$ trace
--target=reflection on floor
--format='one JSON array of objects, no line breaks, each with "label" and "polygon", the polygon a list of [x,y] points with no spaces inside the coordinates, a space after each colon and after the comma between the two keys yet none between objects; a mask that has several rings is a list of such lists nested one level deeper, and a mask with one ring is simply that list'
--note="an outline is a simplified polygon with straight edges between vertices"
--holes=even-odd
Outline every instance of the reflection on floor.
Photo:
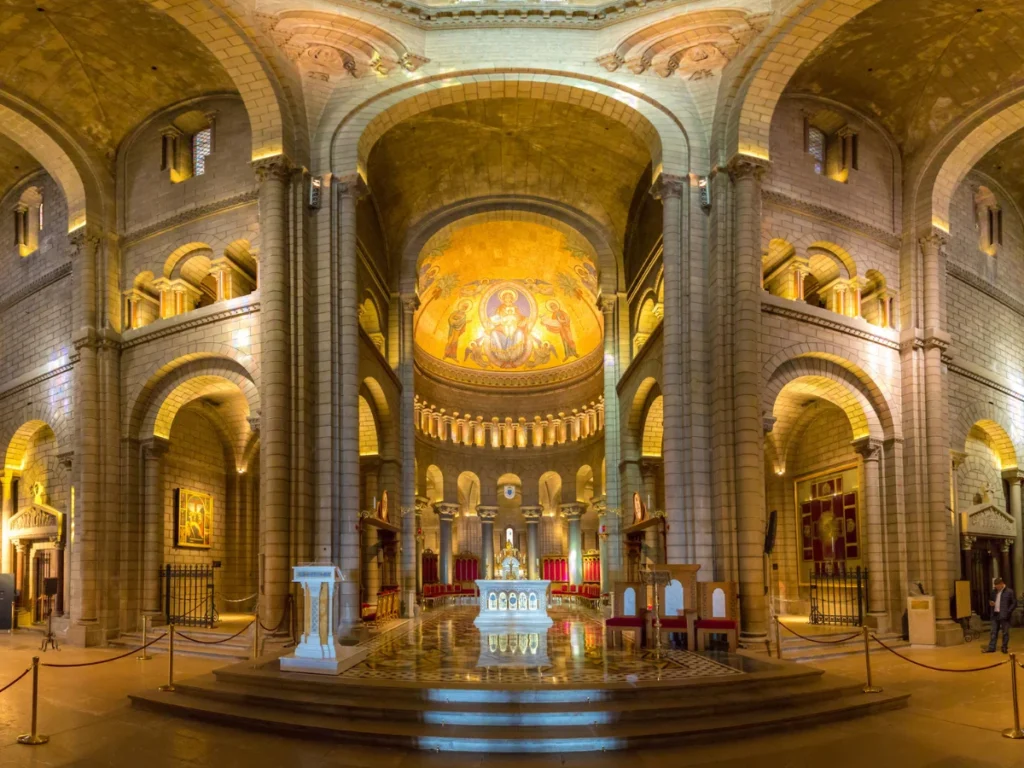
[{"label": "reflection on floor", "polygon": [[555,623],[545,633],[527,630],[500,632],[478,629],[473,622],[478,610],[474,607],[454,607],[433,611],[407,631],[393,632],[369,642],[371,652],[367,660],[343,673],[340,679],[394,680],[430,684],[459,682],[561,684],[625,683],[733,675],[741,673],[742,659],[726,654],[712,656],[671,649],[662,650],[659,658],[655,651],[638,653],[628,645],[621,649],[606,648],[600,616],[591,611],[552,607],[550,614]]}]

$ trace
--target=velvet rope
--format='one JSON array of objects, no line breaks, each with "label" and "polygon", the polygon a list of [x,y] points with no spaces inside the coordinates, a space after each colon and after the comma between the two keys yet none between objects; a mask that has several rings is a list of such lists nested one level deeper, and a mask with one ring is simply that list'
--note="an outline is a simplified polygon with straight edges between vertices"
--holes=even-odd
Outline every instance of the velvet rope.
[{"label": "velvet rope", "polygon": [[813,643],[827,645],[844,643],[861,636],[862,632],[855,632],[849,635],[837,639],[825,640],[819,640],[806,636],[802,635],[780,621],[776,621],[779,625],[799,638]]},{"label": "velvet rope", "polygon": [[236,638],[246,631],[255,623],[255,619],[234,634],[235,635],[214,641],[209,641],[197,639],[186,635],[175,629],[177,636],[194,643],[206,645],[215,645],[224,643]]},{"label": "velvet rope", "polygon": [[166,637],[168,633],[165,633],[144,645],[111,658],[89,662],[64,664],[54,663],[41,663],[40,666],[52,668],[75,668],[93,666],[99,665],[119,660],[144,650]]},{"label": "velvet rope", "polygon": [[17,677],[9,683],[2,688],[0,688],[0,694],[1,694],[16,684],[21,680],[31,671],[31,667],[29,667],[24,671]]},{"label": "velvet rope", "polygon": [[917,666],[934,671],[959,673],[984,671],[996,668],[1009,663],[1009,659],[1004,660],[987,666],[970,668],[956,669],[943,668],[937,667],[913,660],[901,654],[894,649],[888,646],[874,635],[870,635],[872,639],[884,648],[898,657]]}]

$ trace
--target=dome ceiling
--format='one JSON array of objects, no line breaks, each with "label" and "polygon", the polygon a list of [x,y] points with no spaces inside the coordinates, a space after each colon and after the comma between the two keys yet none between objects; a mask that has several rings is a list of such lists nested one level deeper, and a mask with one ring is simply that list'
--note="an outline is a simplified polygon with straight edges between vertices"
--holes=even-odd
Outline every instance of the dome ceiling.
[{"label": "dome ceiling", "polygon": [[567,103],[531,99],[505,98],[459,102],[423,112],[403,121],[383,135],[370,154],[367,176],[394,251],[401,248],[409,227],[431,211],[462,200],[493,195],[525,195],[565,202],[592,216],[621,244],[635,187],[651,160],[646,144],[621,123],[594,110]]},{"label": "dome ceiling", "polygon": [[602,363],[603,318],[596,302],[598,278],[593,249],[584,239],[534,221],[497,221],[480,222],[444,230],[429,241],[420,258],[418,269],[418,291],[421,303],[414,320],[416,360],[421,371],[432,376],[471,385],[513,387],[541,386],[576,379],[595,371]]},{"label": "dome ceiling", "polygon": [[1024,77],[1024,4],[1018,0],[989,0],[972,5],[959,0],[883,0],[841,27],[804,62],[790,82],[789,91],[816,93],[851,106],[877,118],[894,136],[906,153],[915,153],[928,141]]}]

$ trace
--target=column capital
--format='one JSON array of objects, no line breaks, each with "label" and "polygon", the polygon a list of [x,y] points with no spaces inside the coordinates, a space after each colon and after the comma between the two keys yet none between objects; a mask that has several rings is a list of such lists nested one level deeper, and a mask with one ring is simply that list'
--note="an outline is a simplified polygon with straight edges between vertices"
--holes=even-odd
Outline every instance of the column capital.
[{"label": "column capital", "polygon": [[976,537],[967,535],[961,535],[961,550],[968,551],[972,549],[974,545]]},{"label": "column capital", "polygon": [[260,414],[256,413],[258,414],[251,415],[246,418],[249,425],[250,429],[253,433],[259,433],[261,424],[260,419]]},{"label": "column capital", "polygon": [[296,169],[283,153],[253,160],[251,164],[257,180],[259,184],[273,180],[287,182]]},{"label": "column capital", "polygon": [[102,240],[100,233],[93,227],[87,225],[79,228],[68,235],[68,239],[71,246],[71,258],[74,260],[87,254],[95,253],[99,246]]},{"label": "column capital", "polygon": [[522,506],[520,509],[521,513],[528,524],[534,524],[538,523],[542,515],[543,509],[539,506]]},{"label": "column capital", "polygon": [[57,454],[57,459],[58,465],[65,469],[70,471],[73,468],[74,450],[68,451]]},{"label": "column capital", "polygon": [[431,506],[431,501],[427,497],[419,496],[415,496],[415,508],[417,513],[420,514],[429,510]]},{"label": "column capital", "polygon": [[1006,480],[1012,483],[1024,480],[1024,470],[1016,467],[1004,470],[1002,470],[1001,475],[1002,479]]},{"label": "column capital", "polygon": [[770,167],[769,161],[763,158],[742,154],[737,154],[727,164],[726,169],[733,183],[743,179],[751,178],[755,181],[760,182]]},{"label": "column capital", "polygon": [[476,509],[478,516],[483,523],[492,523],[496,517],[498,512],[498,506],[482,505],[478,505]]},{"label": "column capital", "polygon": [[1010,552],[1013,543],[1013,539],[1006,538],[1002,541],[1001,546],[1001,550],[1004,554]]},{"label": "column capital", "polygon": [[651,186],[650,193],[655,199],[663,200],[671,198],[679,199],[682,195],[683,187],[689,185],[689,181],[687,177],[678,176],[661,173]]},{"label": "column capital", "polygon": [[434,511],[442,521],[452,521],[459,511],[461,506],[457,503],[445,502],[439,502],[434,504]]},{"label": "column capital", "polygon": [[603,314],[607,315],[612,314],[616,311],[618,304],[618,296],[615,294],[603,294],[599,298],[598,302]]},{"label": "column capital", "polygon": [[770,415],[762,415],[762,425],[764,434],[768,434],[772,432],[775,424],[777,420],[774,416]]},{"label": "column capital", "polygon": [[585,511],[586,505],[583,503],[577,502],[561,503],[560,508],[561,513],[567,520],[571,522],[580,518]]},{"label": "column capital", "polygon": [[165,438],[155,436],[146,440],[141,443],[145,457],[148,459],[153,459],[164,456],[169,450],[169,441]]},{"label": "column capital", "polygon": [[419,309],[420,303],[420,298],[414,293],[409,294],[401,294],[400,299],[403,311],[407,313],[411,316],[415,311]]},{"label": "column capital", "polygon": [[968,456],[966,452],[950,450],[952,468],[955,472],[965,462]]},{"label": "column capital", "polygon": [[851,445],[856,452],[861,455],[864,461],[880,461],[882,446],[882,441],[878,439],[869,437],[864,437],[856,440],[852,441]]},{"label": "column capital", "polygon": [[661,457],[652,457],[648,456],[641,458],[639,463],[640,465],[641,475],[646,478],[654,474],[665,465]]},{"label": "column capital", "polygon": [[949,241],[949,234],[933,226],[928,233],[919,238],[919,244],[922,250],[925,254],[945,247]]},{"label": "column capital", "polygon": [[417,512],[417,506],[413,506],[411,507],[401,507],[400,513],[402,518],[414,517]]},{"label": "column capital", "polygon": [[360,174],[356,173],[350,175],[335,177],[333,179],[333,183],[338,193],[342,196],[347,196],[352,198],[357,201],[365,196],[369,193],[369,189],[365,182]]}]

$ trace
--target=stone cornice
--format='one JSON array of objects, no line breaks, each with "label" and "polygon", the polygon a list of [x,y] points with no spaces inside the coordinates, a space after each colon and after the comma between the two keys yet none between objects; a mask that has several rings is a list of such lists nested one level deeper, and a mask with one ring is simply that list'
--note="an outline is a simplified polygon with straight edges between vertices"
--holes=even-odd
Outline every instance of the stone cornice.
[{"label": "stone cornice", "polygon": [[901,245],[901,238],[897,234],[861,221],[828,207],[808,202],[791,197],[780,192],[766,189],[762,194],[763,202],[773,207],[786,209],[812,217],[854,232],[881,243],[895,250],[899,249]]},{"label": "stone cornice", "polygon": [[685,5],[688,0],[628,0],[598,6],[560,5],[540,4],[526,0],[515,2],[477,2],[440,6],[430,6],[410,0],[343,0],[338,4],[398,19],[407,24],[423,29],[449,29],[495,27],[540,27],[601,29],[634,17],[650,14],[675,6]]},{"label": "stone cornice", "polygon": [[792,319],[814,325],[887,347],[898,352],[900,348],[899,342],[868,330],[854,327],[851,323],[843,321],[842,316],[836,315],[836,320],[826,319],[808,311],[803,310],[800,303],[792,302],[792,306],[783,306],[762,300],[762,312]]},{"label": "stone cornice", "polygon": [[124,248],[134,245],[143,240],[166,231],[202,218],[226,212],[256,202],[258,198],[258,190],[252,189],[238,195],[181,211],[167,218],[141,228],[125,233],[122,244]]},{"label": "stone cornice", "polygon": [[58,366],[50,368],[44,365],[44,370],[35,373],[31,372],[6,383],[0,385],[0,400],[1,400],[26,390],[36,385],[53,378],[72,371],[74,364],[79,360],[77,355],[68,358],[66,362]]},{"label": "stone cornice", "polygon": [[947,363],[948,371],[997,391],[1024,404],[1024,393],[997,380],[992,376],[986,375],[984,371],[977,369],[973,366],[969,367],[963,364]]},{"label": "stone cornice", "polygon": [[68,261],[42,275],[31,282],[18,288],[7,296],[0,298],[0,313],[5,312],[35,293],[71,275],[72,271],[72,262]]},{"label": "stone cornice", "polygon": [[1024,317],[1024,303],[996,286],[988,282],[972,271],[952,261],[947,261],[946,268],[947,274],[985,294],[1017,314]]},{"label": "stone cornice", "polygon": [[168,326],[121,342],[120,346],[122,350],[128,349],[160,339],[179,334],[197,328],[253,313],[260,311],[260,300],[255,300],[241,306],[231,308],[194,318],[189,319],[189,315],[183,315],[181,320]]}]

